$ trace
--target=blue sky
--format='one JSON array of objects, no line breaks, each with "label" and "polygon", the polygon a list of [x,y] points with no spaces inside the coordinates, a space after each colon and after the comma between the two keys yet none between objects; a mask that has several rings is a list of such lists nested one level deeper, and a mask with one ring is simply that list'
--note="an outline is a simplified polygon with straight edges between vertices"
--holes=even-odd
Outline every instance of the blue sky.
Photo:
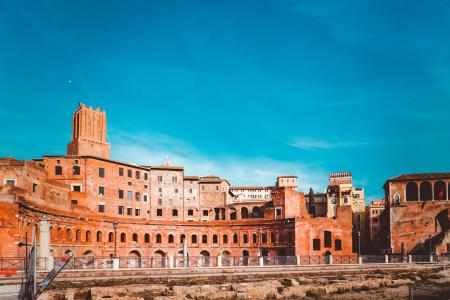
[{"label": "blue sky", "polygon": [[321,191],[326,187],[328,172],[348,170],[352,172],[356,184],[365,187],[368,200],[383,197],[381,187],[386,179],[404,173],[431,171],[450,171],[448,152],[450,145],[450,4],[442,0],[418,1],[262,1],[107,1],[5,0],[0,2],[0,155],[28,159],[48,154],[64,153],[71,134],[71,115],[80,101],[107,110],[109,133],[113,158],[137,163],[158,164],[168,155],[174,164],[184,164],[188,175],[216,174],[229,179],[232,184],[272,184],[276,176],[286,174],[299,176],[301,190],[311,187]]}]

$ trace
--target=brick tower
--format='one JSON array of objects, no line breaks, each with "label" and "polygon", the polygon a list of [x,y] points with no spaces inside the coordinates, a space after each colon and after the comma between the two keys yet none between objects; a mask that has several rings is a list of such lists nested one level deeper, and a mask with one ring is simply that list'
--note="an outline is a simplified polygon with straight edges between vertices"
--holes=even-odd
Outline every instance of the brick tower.
[{"label": "brick tower", "polygon": [[106,111],[101,112],[99,108],[94,109],[81,103],[73,115],[72,126],[72,139],[67,148],[67,155],[81,155],[94,156],[107,159],[110,159],[110,145],[106,140]]}]

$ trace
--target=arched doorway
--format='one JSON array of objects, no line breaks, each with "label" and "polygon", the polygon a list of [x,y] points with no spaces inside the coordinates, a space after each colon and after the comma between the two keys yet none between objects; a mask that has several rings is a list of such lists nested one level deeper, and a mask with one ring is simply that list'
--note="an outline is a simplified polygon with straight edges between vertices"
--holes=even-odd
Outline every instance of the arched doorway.
[{"label": "arched doorway", "polygon": [[446,184],[442,181],[437,181],[434,185],[434,200],[447,200]]},{"label": "arched doorway", "polygon": [[202,261],[201,262],[201,266],[206,267],[210,267],[211,265],[211,260],[210,253],[208,251],[204,250],[200,252],[201,257]]},{"label": "arched doorway", "polygon": [[228,251],[226,250],[222,252],[222,266],[230,266],[231,264],[231,258],[232,260],[231,253]]},{"label": "arched doorway", "polygon": [[252,218],[259,218],[260,216],[260,208],[255,206],[255,207],[252,208]]},{"label": "arched doorway", "polygon": [[155,251],[154,255],[151,259],[151,266],[154,267],[159,268],[157,267],[164,268],[166,267],[166,253],[161,250],[156,250],[158,251]]},{"label": "arched doorway", "polygon": [[244,219],[245,219],[249,217],[249,213],[247,208],[246,207],[242,207],[241,210],[241,218]]},{"label": "arched doorway", "polygon": [[82,267],[85,268],[94,268],[94,262],[95,258],[94,257],[94,253],[90,250],[88,250],[83,253],[82,263]]},{"label": "arched doorway", "polygon": [[406,186],[406,201],[417,201],[419,200],[418,195],[418,186],[416,182],[408,182]]},{"label": "arched doorway", "polygon": [[249,251],[245,250],[243,250],[243,264],[244,266],[248,266],[249,260]]},{"label": "arched doorway", "polygon": [[331,253],[330,251],[326,251],[325,254],[325,262],[326,264],[330,264],[330,259]]},{"label": "arched doorway", "polygon": [[128,267],[131,268],[140,268],[141,266],[141,256],[140,252],[136,250],[132,250],[129,254],[128,261]]}]

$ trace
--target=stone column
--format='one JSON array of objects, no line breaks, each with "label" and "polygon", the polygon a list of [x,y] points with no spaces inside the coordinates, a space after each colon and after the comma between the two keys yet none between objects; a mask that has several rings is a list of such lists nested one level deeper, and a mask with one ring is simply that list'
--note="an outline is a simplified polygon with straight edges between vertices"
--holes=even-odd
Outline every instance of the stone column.
[{"label": "stone column", "polygon": [[115,257],[117,258],[113,258],[112,261],[112,266],[114,270],[118,270],[120,265],[119,260],[119,258]]},{"label": "stone column", "polygon": [[221,268],[222,266],[222,257],[223,256],[219,255],[217,257],[217,267]]},{"label": "stone column", "polygon": [[329,255],[329,264],[332,265],[333,263],[333,256],[331,255]]},{"label": "stone column", "polygon": [[301,256],[296,256],[296,259],[297,265],[301,265]]},{"label": "stone column", "polygon": [[412,263],[412,256],[410,253],[408,256],[408,263]]},{"label": "stone column", "polygon": [[259,266],[264,266],[264,260],[263,256],[260,256],[259,259]]},{"label": "stone column", "polygon": [[50,260],[50,224],[49,220],[45,218],[39,220],[39,229],[40,233],[39,242],[39,257],[46,259],[40,262],[42,268],[43,267],[44,269],[44,266],[47,270],[51,270],[48,268],[53,268],[53,259],[51,263]]},{"label": "stone column", "polygon": [[386,264],[389,263],[389,259],[387,253],[385,256],[385,262]]},{"label": "stone column", "polygon": [[174,258],[173,256],[169,256],[168,259],[168,267],[170,268],[174,268]]}]

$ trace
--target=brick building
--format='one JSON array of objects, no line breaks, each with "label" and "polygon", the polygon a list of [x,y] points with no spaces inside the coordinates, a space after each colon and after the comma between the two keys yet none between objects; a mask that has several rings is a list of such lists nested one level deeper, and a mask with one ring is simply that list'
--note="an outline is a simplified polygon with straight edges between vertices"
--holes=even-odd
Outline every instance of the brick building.
[{"label": "brick building", "polygon": [[38,225],[38,243],[49,238],[49,248],[41,247],[40,256],[60,256],[70,251],[77,256],[173,256],[182,255],[183,243],[187,242],[188,251],[191,256],[256,256],[260,254],[269,256],[292,255],[352,255],[352,211],[350,206],[337,207],[334,218],[314,217],[308,213],[306,201],[303,193],[297,191],[297,178],[293,176],[278,176],[275,186],[270,188],[270,199],[256,199],[236,202],[235,197],[228,181],[216,176],[186,176],[182,166],[174,166],[167,160],[160,165],[150,165],[140,166],[110,159],[110,147],[106,139],[106,113],[81,104],[72,117],[72,139],[67,148],[67,155],[46,155],[42,158],[21,161],[10,158],[0,159],[0,237],[3,242],[0,246],[0,256],[24,256],[26,239],[30,239],[32,227]]},{"label": "brick building", "polygon": [[395,253],[400,253],[404,255],[412,253],[428,254],[429,252],[450,253],[450,203],[449,199],[450,181],[450,173],[420,173],[418,174],[407,174],[388,179],[384,185],[386,210],[381,214],[382,230],[382,235],[384,238],[383,250]]},{"label": "brick building", "polygon": [[365,211],[367,224],[366,225],[367,230],[365,247],[364,252],[367,253],[373,253],[373,254],[377,253],[381,246],[381,218],[380,220],[381,215],[384,210],[385,206],[385,200],[374,200],[367,206]]}]

